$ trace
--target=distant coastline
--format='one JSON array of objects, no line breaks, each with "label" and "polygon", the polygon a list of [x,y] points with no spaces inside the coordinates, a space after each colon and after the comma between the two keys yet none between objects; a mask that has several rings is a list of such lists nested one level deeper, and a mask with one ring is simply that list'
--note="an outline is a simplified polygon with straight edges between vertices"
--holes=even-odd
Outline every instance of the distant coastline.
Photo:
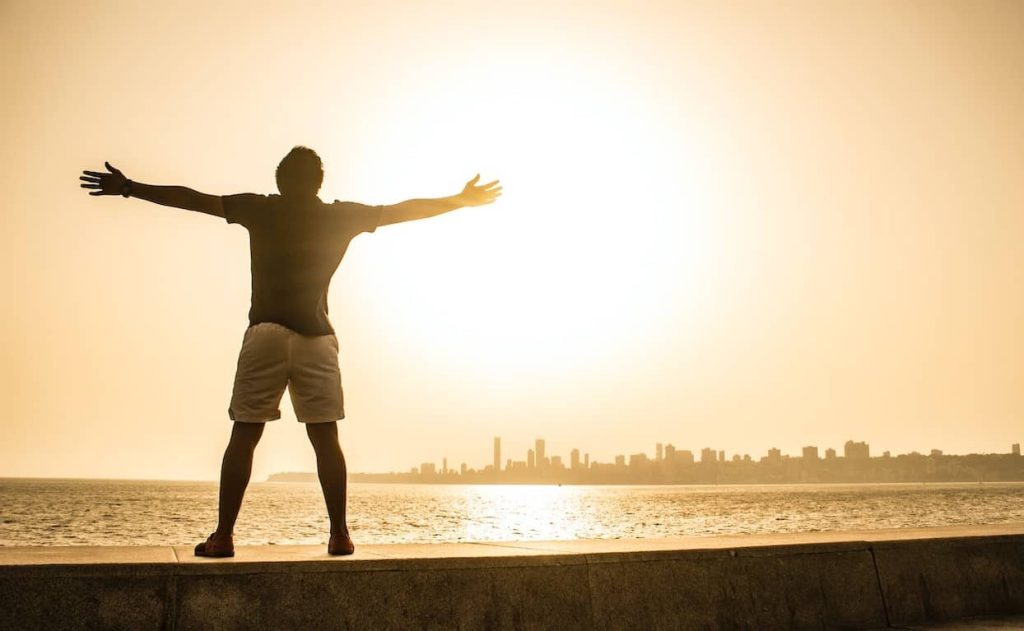
[{"label": "distant coastline", "polygon": [[[269,475],[266,481],[271,482],[314,482],[318,481],[318,477],[316,473],[304,472],[283,472],[279,473],[274,473]],[[354,474],[349,477],[354,479]]]},{"label": "distant coastline", "polygon": [[[441,463],[427,462],[403,472],[349,474],[353,482],[376,483],[453,484],[636,485],[732,485],[999,482],[1024,482],[1024,462],[1019,443],[1012,444],[1009,453],[967,454],[947,454],[936,448],[925,454],[915,452],[894,455],[888,451],[872,458],[868,442],[846,441],[841,453],[832,448],[825,449],[822,457],[817,446],[804,446],[796,457],[784,454],[777,448],[770,448],[766,456],[756,459],[749,455],[734,454],[728,459],[725,451],[705,447],[697,453],[658,442],[653,455],[641,453],[615,455],[613,462],[599,462],[577,449],[572,449],[567,460],[548,451],[546,441],[538,437],[524,460],[502,459],[502,438],[494,436],[492,462],[477,470],[464,462],[457,467],[450,467],[446,456]],[[310,482],[319,479],[312,472],[272,473],[267,482]]]},{"label": "distant coastline", "polygon": [[[669,463],[649,460],[622,465],[603,465],[586,469],[550,468],[521,471],[495,471],[489,467],[483,470],[447,470],[380,473],[351,473],[349,481],[364,483],[465,484],[629,485],[831,484],[870,483],[953,483],[1024,482],[1024,456],[1010,454],[928,455],[913,454],[893,457],[810,459],[797,457],[758,462],[715,461],[711,462]],[[284,472],[271,474],[267,482],[317,482],[317,474],[310,472]]]}]

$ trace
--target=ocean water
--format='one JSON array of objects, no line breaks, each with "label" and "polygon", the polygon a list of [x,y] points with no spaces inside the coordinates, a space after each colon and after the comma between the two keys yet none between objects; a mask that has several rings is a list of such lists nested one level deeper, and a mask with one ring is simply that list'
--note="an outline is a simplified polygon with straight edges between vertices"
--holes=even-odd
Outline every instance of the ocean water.
[{"label": "ocean water", "polygon": [[[726,534],[795,532],[1024,522],[1024,483],[934,484],[682,486],[563,486],[350,484],[349,525],[356,543],[403,543],[614,538],[642,538]],[[210,482],[25,479],[0,479],[0,545],[148,545],[193,544],[212,531],[216,522],[217,484]],[[251,483],[236,529],[236,544],[325,544],[328,521],[320,489],[316,483]]]}]

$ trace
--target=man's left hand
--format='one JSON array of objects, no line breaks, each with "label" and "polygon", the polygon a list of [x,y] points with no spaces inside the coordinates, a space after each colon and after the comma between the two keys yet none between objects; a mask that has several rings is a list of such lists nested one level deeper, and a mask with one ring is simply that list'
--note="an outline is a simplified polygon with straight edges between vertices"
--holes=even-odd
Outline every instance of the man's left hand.
[{"label": "man's left hand", "polygon": [[85,170],[80,178],[82,182],[81,188],[87,189],[91,189],[89,194],[94,196],[105,195],[121,195],[128,180],[121,171],[112,166],[109,162],[105,162],[108,173],[91,171]]}]

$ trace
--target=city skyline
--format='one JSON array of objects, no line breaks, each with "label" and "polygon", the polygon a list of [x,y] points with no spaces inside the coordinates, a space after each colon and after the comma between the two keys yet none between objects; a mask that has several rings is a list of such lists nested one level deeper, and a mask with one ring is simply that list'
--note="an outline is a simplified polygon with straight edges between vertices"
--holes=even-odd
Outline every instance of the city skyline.
[{"label": "city skyline", "polygon": [[[765,455],[758,458],[750,454],[729,453],[710,447],[703,447],[698,451],[677,448],[673,443],[660,442],[654,443],[654,458],[650,458],[646,452],[615,454],[610,462],[592,459],[589,452],[582,452],[574,446],[569,452],[569,461],[567,466],[560,455],[547,456],[547,444],[544,438],[534,438],[534,447],[528,449],[523,460],[506,459],[501,464],[501,436],[495,436],[492,443],[493,449],[491,464],[478,469],[469,466],[467,462],[460,463],[458,472],[463,475],[467,473],[495,471],[500,472],[508,471],[579,470],[590,469],[592,465],[634,466],[639,463],[677,462],[683,464],[774,462],[789,458],[801,458],[805,460],[830,460],[840,458],[855,460],[864,460],[872,458],[869,442],[849,439],[842,444],[842,454],[833,447],[826,447],[822,453],[817,445],[809,445],[802,447],[798,456],[788,454],[776,447],[769,447]],[[889,458],[903,456],[949,456],[998,455],[1003,452],[995,452],[991,454],[956,454],[932,447],[923,452],[915,451],[893,454],[891,450],[884,450],[875,458]],[[435,474],[446,475],[457,472],[454,468],[449,468],[447,455],[441,458],[442,466],[439,471],[435,462],[426,461],[410,468],[408,472],[414,474]],[[1020,456],[1020,442],[1010,444],[1010,450],[1004,454]]]}]

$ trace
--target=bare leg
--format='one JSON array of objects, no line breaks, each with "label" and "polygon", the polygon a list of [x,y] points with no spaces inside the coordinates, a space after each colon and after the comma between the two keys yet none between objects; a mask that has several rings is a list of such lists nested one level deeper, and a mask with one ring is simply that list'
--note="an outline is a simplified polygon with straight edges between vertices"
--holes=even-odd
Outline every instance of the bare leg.
[{"label": "bare leg", "polygon": [[249,423],[235,422],[229,443],[225,451],[222,463],[219,498],[219,516],[217,529],[215,535],[223,537],[232,535],[235,524],[251,473],[254,451],[262,435],[264,428],[264,423]]},{"label": "bare leg", "polygon": [[318,474],[331,523],[330,530],[332,535],[347,533],[346,518],[347,484],[347,472],[345,460],[338,439],[337,422],[313,423],[306,425],[307,434],[316,454]]}]

